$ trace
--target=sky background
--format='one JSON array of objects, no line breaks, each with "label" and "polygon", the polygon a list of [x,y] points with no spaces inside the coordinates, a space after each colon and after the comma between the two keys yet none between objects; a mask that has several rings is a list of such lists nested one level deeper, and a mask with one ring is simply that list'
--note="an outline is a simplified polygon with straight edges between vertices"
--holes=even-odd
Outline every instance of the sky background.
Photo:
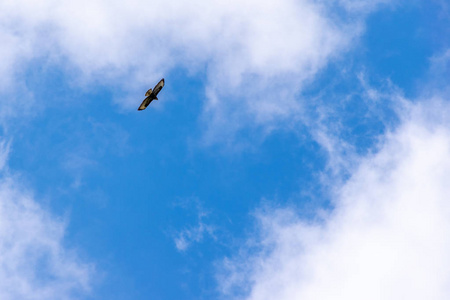
[{"label": "sky background", "polygon": [[[201,0],[59,1],[0,0],[0,277],[0,299],[420,299],[449,299],[450,295],[450,67],[450,5],[446,1],[356,0],[205,1]],[[166,83],[158,98],[145,111],[137,111],[146,91],[164,77]]]}]

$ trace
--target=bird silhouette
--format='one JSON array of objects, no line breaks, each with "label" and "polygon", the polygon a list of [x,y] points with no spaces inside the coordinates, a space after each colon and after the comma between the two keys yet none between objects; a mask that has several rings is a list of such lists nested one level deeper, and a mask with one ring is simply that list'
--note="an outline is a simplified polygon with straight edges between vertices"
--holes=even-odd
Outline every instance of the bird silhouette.
[{"label": "bird silhouette", "polygon": [[158,100],[157,96],[158,94],[164,86],[165,83],[164,78],[160,80],[153,89],[153,91],[151,88],[147,91],[145,95],[146,97],[141,104],[138,109],[139,110],[143,110],[154,100]]}]

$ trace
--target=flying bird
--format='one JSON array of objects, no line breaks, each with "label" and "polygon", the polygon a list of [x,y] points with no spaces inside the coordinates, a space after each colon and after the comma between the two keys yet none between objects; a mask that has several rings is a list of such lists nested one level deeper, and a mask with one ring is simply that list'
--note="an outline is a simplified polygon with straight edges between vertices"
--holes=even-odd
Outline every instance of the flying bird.
[{"label": "flying bird", "polygon": [[159,81],[159,82],[153,89],[153,91],[151,88],[147,91],[145,95],[146,97],[141,104],[138,109],[139,110],[143,110],[154,100],[158,100],[157,96],[158,94],[164,86],[164,78]]}]

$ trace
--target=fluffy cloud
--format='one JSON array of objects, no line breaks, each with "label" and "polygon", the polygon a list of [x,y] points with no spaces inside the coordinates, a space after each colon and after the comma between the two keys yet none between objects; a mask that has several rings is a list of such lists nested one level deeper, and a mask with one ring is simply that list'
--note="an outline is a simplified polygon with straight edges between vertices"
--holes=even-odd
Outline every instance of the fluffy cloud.
[{"label": "fluffy cloud", "polygon": [[79,259],[74,251],[68,249],[64,244],[65,223],[56,219],[39,205],[30,193],[25,190],[15,177],[8,175],[6,164],[9,147],[7,143],[1,143],[1,149],[0,208],[0,298],[5,300],[14,299],[72,299],[89,291],[92,283],[93,267]]},{"label": "fluffy cloud", "polygon": [[259,242],[259,254],[249,254],[239,259],[226,261],[227,276],[221,279],[224,290],[241,299],[448,299],[450,278],[450,204],[449,200],[450,190],[450,106],[443,101],[433,100],[411,107],[401,126],[393,132],[387,134],[378,151],[363,159],[359,167],[338,191],[333,201],[334,209],[326,214],[321,221],[310,221],[299,218],[293,210],[286,209],[259,215],[261,234]]},{"label": "fluffy cloud", "polygon": [[[15,78],[27,70],[31,63],[57,67],[77,76],[70,77],[79,84],[100,83],[128,90],[133,94],[139,90],[139,94],[155,81],[175,67],[184,68],[193,74],[205,71],[207,83],[206,93],[208,100],[206,104],[204,118],[212,129],[211,140],[218,131],[233,132],[243,126],[253,124],[273,127],[281,120],[289,119],[301,112],[301,105],[294,99],[304,84],[331,60],[350,47],[350,43],[361,31],[361,22],[365,13],[384,1],[370,1],[352,0],[326,2],[309,0],[294,1],[286,0],[276,2],[251,0],[239,1],[171,1],[155,0],[150,3],[141,0],[123,1],[88,0],[76,1],[30,1],[21,0],[0,2],[0,33],[3,43],[0,55],[4,62],[0,68],[0,87],[7,88],[14,86]],[[338,15],[332,11],[337,7],[348,13]],[[126,102],[121,105],[132,105]]]}]

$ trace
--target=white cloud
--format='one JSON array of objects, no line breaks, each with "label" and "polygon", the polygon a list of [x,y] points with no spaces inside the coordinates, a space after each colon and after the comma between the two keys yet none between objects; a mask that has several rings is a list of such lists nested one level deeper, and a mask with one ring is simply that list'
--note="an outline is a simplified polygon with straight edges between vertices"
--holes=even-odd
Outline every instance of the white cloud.
[{"label": "white cloud", "polygon": [[[229,260],[225,263],[228,274],[220,279],[224,291],[243,299],[384,299],[448,299],[450,295],[450,200],[450,105],[444,101],[433,100],[414,105],[404,114],[402,125],[395,131],[387,134],[377,153],[367,156],[345,184],[339,189],[333,200],[334,208],[320,221],[309,221],[298,218],[293,210],[285,209],[259,215],[260,229],[259,252],[245,255],[239,259]],[[246,293],[246,297],[239,295],[238,291]]]},{"label": "white cloud", "polygon": [[[74,251],[67,248],[64,243],[65,224],[44,210],[23,187],[14,176],[8,175],[8,171],[2,168],[3,172],[0,181],[0,299],[32,299],[41,300],[58,299],[74,299],[90,291],[92,281],[93,267],[79,259]],[[7,154],[3,154],[1,158],[1,165],[5,167]],[[6,153],[9,147],[2,142],[2,153]]]},{"label": "white cloud", "polygon": [[[269,130],[281,120],[289,119],[301,112],[301,106],[295,97],[307,81],[313,79],[315,74],[328,63],[350,47],[350,43],[362,30],[361,22],[367,12],[383,1],[342,0],[329,2],[308,0],[259,1],[255,0],[234,1],[171,1],[155,0],[150,3],[142,0],[122,1],[91,0],[75,1],[33,1],[19,0],[0,2],[0,34],[4,43],[0,57],[6,62],[0,70],[1,86],[10,88],[18,74],[22,74],[32,62],[58,67],[78,75],[71,77],[80,84],[100,83],[129,90],[135,98],[152,83],[175,67],[184,67],[192,73],[206,72],[208,101],[205,107],[205,117],[212,131],[206,139],[213,140],[218,132],[227,135],[246,125],[266,126]],[[338,5],[349,13],[347,17],[337,16],[332,10]]]}]

